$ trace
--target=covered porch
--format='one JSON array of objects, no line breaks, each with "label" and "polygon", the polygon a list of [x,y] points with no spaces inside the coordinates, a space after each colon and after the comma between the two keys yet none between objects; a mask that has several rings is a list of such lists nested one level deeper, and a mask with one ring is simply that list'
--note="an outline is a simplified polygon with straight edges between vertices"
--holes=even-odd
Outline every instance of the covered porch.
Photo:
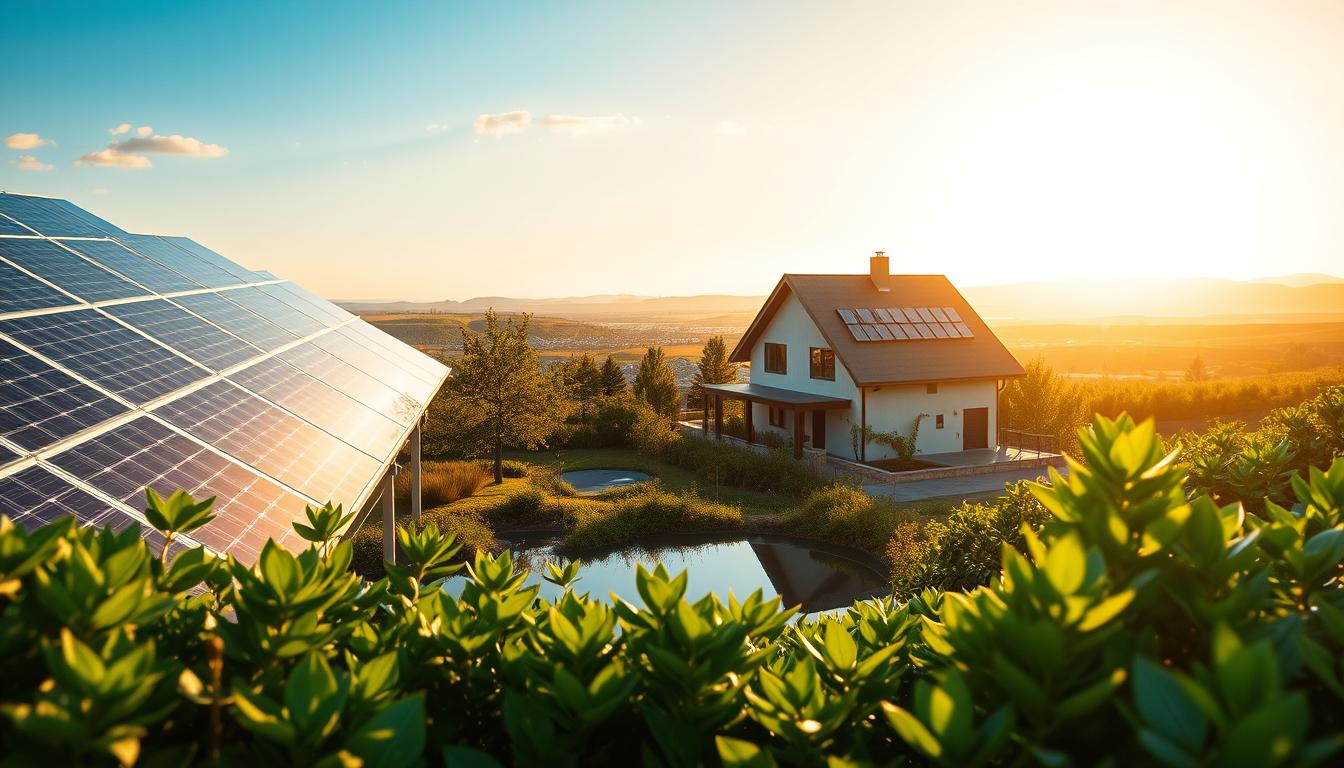
[{"label": "covered porch", "polygon": [[823,435],[823,444],[813,446],[823,450],[828,411],[847,410],[852,406],[849,399],[825,396],[750,383],[701,385],[705,393],[701,431],[709,435],[712,409],[713,434],[717,438],[722,440],[724,420],[723,404],[725,400],[736,400],[744,403],[745,440],[749,443],[756,443],[756,437],[752,405],[757,403],[783,410],[786,423],[792,425],[793,451],[795,458],[803,458],[804,435],[810,420],[813,435]]}]

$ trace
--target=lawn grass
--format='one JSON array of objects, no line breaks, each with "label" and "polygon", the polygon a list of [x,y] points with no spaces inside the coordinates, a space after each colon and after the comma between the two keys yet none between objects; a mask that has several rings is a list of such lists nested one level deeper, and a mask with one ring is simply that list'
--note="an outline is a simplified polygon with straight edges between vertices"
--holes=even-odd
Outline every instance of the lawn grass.
[{"label": "lawn grass", "polygon": [[678,493],[688,490],[694,490],[707,501],[739,506],[745,517],[779,514],[798,504],[798,500],[779,495],[719,485],[707,485],[692,472],[629,449],[566,449],[555,451],[509,451],[505,454],[507,458],[528,463],[553,471],[569,471],[593,469],[614,469],[640,471],[656,477],[664,490]]}]

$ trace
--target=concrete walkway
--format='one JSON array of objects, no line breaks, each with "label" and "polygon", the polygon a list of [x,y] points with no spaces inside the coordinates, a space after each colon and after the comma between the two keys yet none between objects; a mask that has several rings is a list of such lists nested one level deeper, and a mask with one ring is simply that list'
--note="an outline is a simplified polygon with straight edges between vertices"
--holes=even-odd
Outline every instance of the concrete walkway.
[{"label": "concrete walkway", "polygon": [[[863,490],[871,495],[889,498],[898,501],[919,501],[936,498],[981,496],[991,493],[1002,492],[1006,483],[1048,477],[1048,468],[1043,467],[941,479],[934,479],[894,484],[877,483],[864,485]],[[1067,476],[1068,468],[1056,468],[1060,473]]]}]

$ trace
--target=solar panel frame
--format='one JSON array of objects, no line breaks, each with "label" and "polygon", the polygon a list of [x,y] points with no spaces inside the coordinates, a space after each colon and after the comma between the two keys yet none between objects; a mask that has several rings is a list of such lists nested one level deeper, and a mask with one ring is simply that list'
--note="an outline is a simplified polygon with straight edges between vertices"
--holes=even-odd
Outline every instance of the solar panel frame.
[{"label": "solar panel frame", "polygon": [[31,238],[0,238],[0,257],[75,296],[88,302],[149,296],[152,292],[121,277],[50,240]]},{"label": "solar panel frame", "polygon": [[208,376],[208,371],[133,331],[94,309],[82,309],[55,313],[0,320],[0,332],[82,378],[135,404],[143,404]]},{"label": "solar panel frame", "polygon": [[37,233],[5,215],[0,213],[0,235],[36,235]]}]

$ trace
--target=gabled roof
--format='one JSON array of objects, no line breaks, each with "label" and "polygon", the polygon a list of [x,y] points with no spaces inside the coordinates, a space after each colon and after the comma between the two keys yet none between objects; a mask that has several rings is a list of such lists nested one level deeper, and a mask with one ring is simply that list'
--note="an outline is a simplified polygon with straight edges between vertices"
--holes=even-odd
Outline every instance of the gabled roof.
[{"label": "gabled roof", "polygon": [[[810,275],[784,274],[729,358],[734,362],[750,362],[752,349],[784,301],[793,294],[858,386],[877,386],[886,384],[1010,378],[1025,375],[1022,367],[949,280],[944,275],[891,275],[887,280],[889,291],[879,292],[869,275]],[[953,307],[973,333],[973,338],[911,340],[903,341],[856,341],[837,312],[839,308],[930,307]]]}]

